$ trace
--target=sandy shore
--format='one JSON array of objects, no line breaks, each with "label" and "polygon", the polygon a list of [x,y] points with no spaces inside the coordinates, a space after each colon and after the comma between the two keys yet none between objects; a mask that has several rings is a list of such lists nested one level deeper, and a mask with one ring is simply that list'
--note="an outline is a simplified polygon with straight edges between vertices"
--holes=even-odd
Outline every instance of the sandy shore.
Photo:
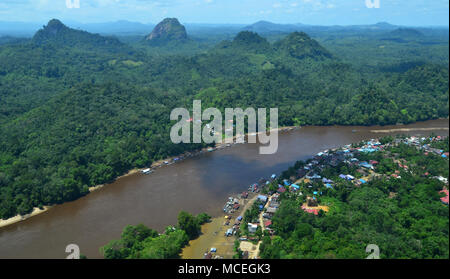
[{"label": "sandy shore", "polygon": [[393,129],[377,130],[370,130],[370,132],[375,133],[385,133],[397,132],[401,132],[420,131],[428,131],[445,130],[449,130],[449,128],[445,127],[432,127],[428,128],[397,128]]},{"label": "sandy shore", "polygon": [[[5,227],[32,217],[47,211],[54,206],[45,206],[44,209],[34,208],[32,212],[23,216],[19,215],[10,218],[5,220],[0,218],[0,228]],[[174,156],[153,162],[150,168],[155,169],[167,165],[166,162],[173,162],[173,159],[181,157],[184,159],[198,155],[208,151],[209,148],[204,148],[200,150],[192,152],[186,152],[177,156]],[[371,132],[376,133],[402,132],[415,131],[421,131],[444,130],[450,130],[446,127],[431,127],[429,128],[404,128],[381,130],[371,130]],[[300,128],[302,128],[298,126],[290,126],[286,127],[280,127],[276,129],[271,129],[270,132],[276,131],[279,132],[284,132],[289,131]],[[133,175],[140,172],[147,168],[142,168],[140,169],[132,169],[127,173],[123,175],[116,178],[115,180],[117,180],[127,176]],[[89,192],[93,192],[106,186],[106,184],[103,184],[89,187]],[[223,140],[223,143],[217,143],[215,147],[217,149],[221,149],[226,147],[230,145]],[[237,144],[235,141],[238,136],[234,136],[232,145]],[[256,135],[261,133],[262,132],[250,134],[250,135]],[[249,134],[247,134],[244,136],[248,136]]]},{"label": "sandy shore", "polygon": [[212,218],[210,222],[203,225],[201,229],[202,233],[198,238],[191,240],[187,246],[183,248],[181,255],[182,259],[203,259],[205,252],[208,252],[213,247],[217,249],[215,255],[219,255],[225,259],[231,259],[235,253],[234,248],[235,236],[225,237],[225,231],[233,225],[225,226],[224,224],[226,215],[231,216],[231,224],[238,216],[242,216],[247,209],[255,202],[258,195],[254,193],[250,193],[251,196],[244,202],[241,200],[242,207],[236,212],[232,214],[221,214],[217,217]]},{"label": "sandy shore", "polygon": [[[44,209],[34,208],[32,212],[28,214],[24,215],[17,215],[5,220],[0,218],[0,228],[4,227],[23,221],[27,219],[45,212],[52,208],[54,206],[45,206]],[[173,159],[181,157],[186,158],[192,157],[203,153],[208,151],[209,148],[204,148],[200,150],[192,152],[186,152],[180,155],[167,158],[153,162],[150,168],[154,169],[168,165],[166,162],[173,162]],[[142,168],[140,169],[132,169],[127,173],[123,175],[116,178],[115,181],[128,176],[136,174],[147,168]],[[102,188],[106,186],[107,184],[94,185],[96,186],[89,187],[89,192],[93,192]],[[220,149],[226,147],[228,144],[224,142],[216,144],[215,148]],[[283,127],[275,130],[279,131],[288,131],[293,129],[297,127]],[[236,137],[237,136],[233,137],[233,141],[235,141]],[[235,142],[230,145],[236,144]],[[270,131],[274,131],[274,129]]]},{"label": "sandy shore", "polygon": [[44,209],[34,208],[32,212],[23,216],[19,215],[15,216],[5,220],[1,219],[0,220],[0,228],[3,227],[22,221],[37,215],[43,213],[47,211],[52,207],[50,206],[44,206]]}]

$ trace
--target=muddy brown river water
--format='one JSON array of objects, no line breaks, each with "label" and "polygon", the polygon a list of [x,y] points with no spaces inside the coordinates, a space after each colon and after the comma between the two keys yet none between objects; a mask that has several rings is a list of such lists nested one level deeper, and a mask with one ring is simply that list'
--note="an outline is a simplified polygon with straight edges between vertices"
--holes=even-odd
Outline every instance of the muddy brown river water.
[{"label": "muddy brown river water", "polygon": [[[428,135],[433,132],[438,135],[448,136],[449,119],[422,122],[404,126],[364,127],[344,127],[340,126],[326,127],[304,127],[300,129],[279,134],[279,148],[277,153],[272,155],[258,155],[258,144],[239,144],[213,152],[208,152],[192,158],[158,169],[150,175],[136,174],[122,178],[76,201],[56,206],[44,213],[26,220],[0,229],[0,258],[66,258],[65,247],[70,244],[77,244],[83,254],[90,258],[100,258],[99,248],[111,240],[119,238],[125,225],[142,223],[148,226],[161,231],[167,226],[175,224],[180,209],[196,214],[206,212],[214,216],[219,215],[228,196],[241,192],[262,177],[268,177],[273,173],[280,173],[298,160],[307,158],[325,149],[337,147],[362,140],[394,134]],[[385,130],[402,129],[389,132]],[[383,131],[377,133],[373,130]]]}]

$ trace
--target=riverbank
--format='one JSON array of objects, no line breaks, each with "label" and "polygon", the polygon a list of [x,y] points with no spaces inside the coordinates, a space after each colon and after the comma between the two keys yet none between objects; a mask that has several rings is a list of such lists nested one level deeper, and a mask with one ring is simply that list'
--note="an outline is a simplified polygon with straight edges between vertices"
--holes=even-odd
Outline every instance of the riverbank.
[{"label": "riverbank", "polygon": [[447,127],[443,127],[441,128],[401,128],[395,129],[377,130],[371,130],[372,133],[390,133],[401,132],[420,131],[439,131],[437,130],[445,131],[449,131],[449,128]]},{"label": "riverbank", "polygon": [[[19,223],[0,229],[0,258],[65,258],[64,250],[68,243],[75,243],[80,246],[82,254],[90,258],[102,258],[97,249],[114,239],[118,239],[124,227],[141,223],[161,232],[167,227],[176,223],[179,212],[183,210],[195,214],[205,212],[214,217],[223,215],[222,209],[226,198],[248,190],[248,185],[252,185],[258,178],[265,177],[273,173],[281,173],[292,165],[295,161],[308,158],[325,149],[331,149],[351,143],[355,143],[385,135],[369,132],[374,129],[413,128],[448,127],[448,120],[435,120],[404,126],[390,126],[386,127],[310,126],[288,132],[279,132],[279,148],[277,153],[272,155],[261,155],[258,151],[258,144],[237,144],[230,148],[224,148],[215,152],[206,152],[200,156],[172,164],[168,167],[162,167],[149,175],[138,173],[121,179],[75,201],[57,205],[49,211]],[[413,132],[407,134],[425,136],[431,132]],[[437,130],[436,135],[447,136],[449,132]]]},{"label": "riverbank", "polygon": [[[235,143],[237,136],[233,136],[233,143],[218,143],[211,149],[211,147],[201,148],[203,149],[191,152],[185,152],[180,155],[168,157],[157,161],[153,162],[150,168],[153,171],[161,167],[166,166],[185,159],[197,156],[206,152],[210,152],[214,151],[218,149],[222,149],[239,143]],[[54,205],[44,206],[43,210],[39,208],[34,208],[31,213],[24,215],[17,215],[5,220],[0,218],[0,228],[1,228],[23,221],[43,213],[49,210],[54,207]],[[115,182],[123,178],[140,173],[149,167],[144,168],[136,168],[129,171],[125,174],[118,177],[114,179]],[[270,132],[277,131],[277,132],[290,131],[299,127],[292,126],[290,127],[282,127],[275,129],[270,130]],[[108,185],[109,184],[101,184],[89,187],[89,193],[96,191]],[[261,133],[253,133],[249,135],[257,135]],[[248,136],[249,134],[244,135]]]},{"label": "riverbank", "polygon": [[227,219],[224,217],[228,216],[231,222],[239,216],[243,216],[243,213],[252,206],[255,201],[256,201],[257,195],[253,193],[250,193],[248,198],[244,200],[243,205],[240,209],[232,214],[223,214],[217,217],[212,218],[210,222],[203,224],[201,229],[202,233],[197,239],[191,240],[187,246],[183,248],[181,255],[183,259],[203,259],[207,253],[211,251],[211,248],[215,248],[214,256],[226,259],[231,259],[235,253],[234,250],[235,240],[236,240],[234,236],[225,236],[228,226],[224,224]]},{"label": "riverbank", "polygon": [[37,208],[34,208],[32,212],[28,214],[21,216],[23,215],[18,215],[5,220],[1,219],[0,220],[0,228],[3,227],[5,227],[27,219],[45,212],[49,210],[53,206],[43,206],[45,207],[41,209],[36,207]]},{"label": "riverbank", "polygon": [[[208,147],[192,152],[186,152],[180,155],[170,157],[153,162],[150,168],[153,171],[159,168],[190,158],[200,155],[204,153],[222,149],[238,144],[236,141],[237,136],[233,136],[233,143],[219,143],[212,147]],[[0,228],[1,228],[20,222],[43,213],[54,207],[55,206],[45,206],[44,209],[34,208],[32,212],[23,216],[18,215],[5,220],[0,219]],[[376,133],[408,132],[413,131],[442,131],[449,130],[449,127],[437,127],[421,128],[407,128],[381,129],[374,129],[369,132]],[[132,169],[125,174],[116,178],[114,181],[117,181],[121,179],[141,172],[147,168]],[[297,126],[288,126],[286,127],[281,127],[269,131],[286,132],[301,128]],[[110,184],[101,184],[89,187],[89,192],[91,193],[100,189]],[[253,133],[250,135],[256,135],[259,133]],[[403,125],[395,125],[399,127]]]},{"label": "riverbank", "polygon": [[[301,210],[320,217],[329,212],[332,205],[329,201],[330,196],[327,196],[328,189],[348,189],[349,183],[355,187],[351,190],[356,190],[375,179],[386,179],[386,181],[402,179],[411,182],[409,175],[414,175],[423,179],[437,179],[445,185],[440,193],[446,193],[446,197],[439,197],[442,203],[448,206],[448,178],[440,175],[432,176],[424,170],[426,165],[418,170],[410,170],[409,160],[397,156],[401,155],[384,150],[404,144],[417,150],[424,156],[435,156],[448,160],[448,144],[446,149],[438,143],[446,139],[438,136],[432,138],[411,136],[406,138],[394,138],[389,142],[382,144],[380,138],[365,141],[358,146],[353,146],[349,144],[334,148],[324,150],[309,159],[313,160],[306,165],[307,161],[300,166],[289,179],[278,180],[275,185],[279,185],[270,191],[263,180],[261,186],[268,194],[263,196],[266,200],[258,215],[258,222],[252,223],[269,235],[273,235],[272,219],[282,203],[279,196],[288,191],[288,196],[284,195],[284,198],[302,202]],[[224,247],[223,242],[235,246],[235,241],[239,241],[239,247],[243,254],[244,258],[255,259],[259,258],[260,246],[262,242],[261,237],[254,233],[238,237],[224,238],[221,233],[226,231],[227,227],[216,220],[213,231],[208,227],[202,228],[203,234],[197,239],[190,242],[190,247],[183,250],[182,257],[186,259],[198,259],[202,258],[201,252],[213,248],[221,247],[221,250],[217,249],[217,254],[224,258],[228,255],[234,256],[235,252],[231,253]],[[371,152],[385,152],[382,157],[393,160],[395,171],[387,171],[382,167],[380,173],[378,167],[379,162],[374,160],[360,161],[361,153],[368,157]],[[330,177],[325,178],[322,170],[339,165],[339,163],[347,164],[351,174],[334,174]],[[245,215],[248,209],[259,196],[255,196],[239,214],[241,216]],[[398,192],[389,192],[388,199],[395,197]],[[249,241],[252,237],[258,239],[258,243]],[[411,158],[418,155],[414,153]],[[241,226],[247,226],[244,222]],[[221,220],[222,216],[216,219]]]}]

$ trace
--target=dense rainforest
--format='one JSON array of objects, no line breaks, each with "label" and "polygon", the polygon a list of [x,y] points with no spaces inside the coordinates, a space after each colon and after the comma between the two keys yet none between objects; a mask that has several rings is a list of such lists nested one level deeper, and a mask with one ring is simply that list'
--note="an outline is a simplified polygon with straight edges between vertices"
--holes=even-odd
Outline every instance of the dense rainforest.
[{"label": "dense rainforest", "polygon": [[100,248],[100,251],[106,259],[172,259],[179,258],[182,248],[186,246],[190,240],[197,238],[201,232],[201,225],[210,221],[211,217],[205,213],[194,216],[187,212],[181,211],[178,216],[178,225],[167,227],[164,233],[160,234],[156,231],[141,224],[134,226],[128,226],[124,228],[120,239],[111,241],[106,245]]},{"label": "dense rainforest", "polygon": [[[227,107],[279,108],[279,125],[363,125],[408,123],[448,116],[448,38],[432,34],[428,36],[402,30],[365,35],[356,31],[350,34],[322,33],[315,39],[303,32],[279,33],[263,36],[251,31],[240,31],[232,38],[213,44],[195,40],[183,33],[187,31],[173,18],[163,22],[174,28],[156,28],[152,34],[130,42],[70,28],[57,20],[52,20],[30,39],[17,39],[5,38],[0,41],[0,218],[5,219],[16,215],[29,213],[33,208],[70,201],[88,193],[88,187],[108,182],[131,169],[150,165],[153,161],[199,148],[204,145],[175,145],[170,142],[169,135],[170,128],[174,123],[169,120],[170,111],[177,107],[191,108],[193,99],[201,100],[203,108],[212,106],[222,110]],[[174,30],[175,34],[161,34],[162,30]]]}]

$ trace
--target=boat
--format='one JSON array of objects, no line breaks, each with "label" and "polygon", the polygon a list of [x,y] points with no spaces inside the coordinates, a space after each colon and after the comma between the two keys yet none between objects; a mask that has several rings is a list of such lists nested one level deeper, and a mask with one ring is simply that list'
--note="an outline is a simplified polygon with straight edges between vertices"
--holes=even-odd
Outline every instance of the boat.
[{"label": "boat", "polygon": [[149,168],[145,169],[141,171],[143,174],[148,174],[152,173],[152,170]]}]

